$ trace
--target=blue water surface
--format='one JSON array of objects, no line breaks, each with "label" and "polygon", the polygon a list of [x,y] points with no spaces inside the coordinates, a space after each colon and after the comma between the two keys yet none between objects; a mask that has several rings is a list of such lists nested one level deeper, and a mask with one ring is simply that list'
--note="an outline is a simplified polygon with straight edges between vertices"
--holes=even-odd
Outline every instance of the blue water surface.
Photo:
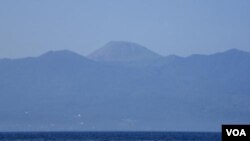
[{"label": "blue water surface", "polygon": [[0,141],[221,141],[221,135],[220,133],[212,132],[11,132],[5,133],[7,132],[4,132],[0,133]]}]

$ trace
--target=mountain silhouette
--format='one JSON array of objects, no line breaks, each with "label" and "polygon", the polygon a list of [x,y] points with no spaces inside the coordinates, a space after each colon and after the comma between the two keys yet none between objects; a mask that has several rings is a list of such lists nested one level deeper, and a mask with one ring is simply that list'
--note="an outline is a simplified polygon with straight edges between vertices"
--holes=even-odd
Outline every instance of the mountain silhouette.
[{"label": "mountain silhouette", "polygon": [[[250,110],[249,106],[250,94],[250,53],[234,49],[210,55],[192,55],[188,57],[169,56],[163,57],[132,43],[116,42],[107,44],[104,48],[87,57],[65,50],[48,52],[38,57],[25,58],[19,59],[0,59],[0,100],[1,106],[0,127],[0,131],[49,131],[53,130],[58,131],[94,131],[99,130],[112,131],[144,130],[164,131],[168,130],[183,131],[219,131],[221,124],[228,123],[250,123]],[[120,64],[129,63],[136,60],[138,66],[125,67]],[[116,56],[115,53],[122,55],[122,49],[124,45],[124,57]],[[151,62],[146,66],[140,66],[140,62],[142,63]],[[110,66],[109,62],[116,62]],[[107,53],[108,55],[104,57],[102,55]],[[137,58],[138,54],[142,54]]]},{"label": "mountain silhouette", "polygon": [[105,62],[120,62],[118,63],[127,62],[125,63],[132,62],[143,62],[155,60],[156,60],[162,57],[161,56],[149,50],[141,45],[135,43],[122,41],[112,41],[108,43],[101,48],[95,51],[88,56],[88,58],[89,58],[96,61]]}]

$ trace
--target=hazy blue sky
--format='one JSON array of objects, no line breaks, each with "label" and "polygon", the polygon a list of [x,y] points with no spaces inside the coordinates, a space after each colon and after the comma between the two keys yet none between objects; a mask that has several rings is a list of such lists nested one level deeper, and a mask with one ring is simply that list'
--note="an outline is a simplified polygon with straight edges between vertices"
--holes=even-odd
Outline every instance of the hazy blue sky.
[{"label": "hazy blue sky", "polygon": [[135,42],[143,45],[154,51],[163,55],[175,54],[177,55],[186,56],[194,53],[207,54],[234,48],[250,51],[250,0],[0,0],[0,58],[6,57],[17,58],[15,57],[36,56],[50,50],[68,49],[86,55],[110,41],[115,40],[119,40]]}]

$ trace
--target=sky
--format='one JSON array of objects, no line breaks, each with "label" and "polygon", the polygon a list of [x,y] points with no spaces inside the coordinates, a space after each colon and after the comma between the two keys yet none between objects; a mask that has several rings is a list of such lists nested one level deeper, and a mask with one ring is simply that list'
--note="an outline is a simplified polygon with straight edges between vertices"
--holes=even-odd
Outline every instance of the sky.
[{"label": "sky", "polygon": [[0,0],[0,58],[19,58],[31,56],[37,56],[51,50],[58,50],[67,49],[86,56],[87,55],[110,41],[128,41],[138,43],[157,53],[164,55],[168,55],[173,54],[181,56],[188,56],[192,54],[210,54],[227,50],[233,48],[250,51],[250,0],[104,0],[14,0]]}]

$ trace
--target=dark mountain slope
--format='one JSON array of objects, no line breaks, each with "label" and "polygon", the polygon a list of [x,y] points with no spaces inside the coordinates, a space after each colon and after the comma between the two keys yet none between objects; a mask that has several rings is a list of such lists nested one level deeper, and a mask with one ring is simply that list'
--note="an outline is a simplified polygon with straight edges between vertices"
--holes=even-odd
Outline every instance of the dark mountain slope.
[{"label": "dark mountain slope", "polygon": [[249,104],[250,96],[250,68],[250,54],[246,52],[235,50],[228,51],[211,55],[195,55],[185,58],[174,56],[163,58],[146,67],[124,67],[120,65],[111,65],[104,63],[93,61],[74,53],[67,51],[58,51],[46,53],[40,57],[10,60],[6,59],[0,60],[0,101],[1,105],[0,110],[0,130],[109,130],[220,130],[221,123],[248,123],[250,114]]}]

